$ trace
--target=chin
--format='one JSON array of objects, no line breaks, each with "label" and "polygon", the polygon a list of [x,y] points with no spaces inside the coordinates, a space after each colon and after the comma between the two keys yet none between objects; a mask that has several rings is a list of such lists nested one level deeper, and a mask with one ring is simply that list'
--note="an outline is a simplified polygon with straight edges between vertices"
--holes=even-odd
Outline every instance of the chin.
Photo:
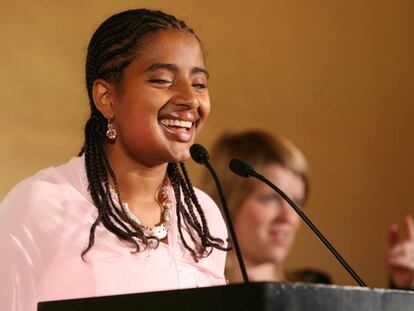
[{"label": "chin", "polygon": [[277,264],[281,263],[285,260],[287,256],[287,252],[284,250],[275,250],[277,251],[273,251],[269,256],[273,262]]},{"label": "chin", "polygon": [[187,160],[191,157],[190,155],[189,148],[190,144],[189,146],[178,148],[176,150],[172,150],[171,155],[172,160],[168,162],[183,162]]}]

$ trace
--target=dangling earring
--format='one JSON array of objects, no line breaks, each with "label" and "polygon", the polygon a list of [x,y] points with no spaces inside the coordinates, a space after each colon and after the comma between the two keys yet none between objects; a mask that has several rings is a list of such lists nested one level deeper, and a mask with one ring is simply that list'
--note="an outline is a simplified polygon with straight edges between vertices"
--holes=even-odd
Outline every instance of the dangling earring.
[{"label": "dangling earring", "polygon": [[115,129],[114,129],[112,124],[111,122],[111,118],[108,118],[107,130],[106,135],[109,139],[109,140],[114,141],[117,135],[117,133]]}]

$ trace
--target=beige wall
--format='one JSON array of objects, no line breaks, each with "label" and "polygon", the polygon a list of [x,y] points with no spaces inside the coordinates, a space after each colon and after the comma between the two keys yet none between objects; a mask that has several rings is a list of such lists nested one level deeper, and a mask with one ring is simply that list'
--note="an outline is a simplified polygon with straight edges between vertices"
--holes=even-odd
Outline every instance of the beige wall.
[{"label": "beige wall", "polygon": [[[143,6],[167,10],[188,21],[203,40],[212,77],[210,87],[213,104],[213,113],[199,141],[209,146],[217,135],[227,129],[242,129],[258,126],[290,138],[305,152],[312,166],[312,191],[307,213],[370,286],[385,286],[386,274],[383,268],[383,254],[386,243],[386,227],[392,221],[400,221],[405,213],[413,211],[412,192],[414,171],[413,122],[414,22],[412,18],[414,1],[304,1],[183,1],[21,1],[2,1],[0,5],[0,104],[0,198],[17,182],[44,167],[61,163],[77,153],[81,145],[83,123],[88,112],[83,79],[83,66],[88,39],[99,22],[115,11]],[[304,227],[290,257],[289,267],[316,266],[332,274],[338,284],[355,284]]]}]

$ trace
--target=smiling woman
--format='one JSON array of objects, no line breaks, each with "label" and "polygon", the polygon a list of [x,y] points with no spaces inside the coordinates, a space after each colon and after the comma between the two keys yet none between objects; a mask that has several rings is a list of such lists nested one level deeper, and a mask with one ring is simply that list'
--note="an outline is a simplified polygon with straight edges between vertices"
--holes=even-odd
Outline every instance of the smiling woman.
[{"label": "smiling woman", "polygon": [[85,143],[79,155],[60,167],[46,169],[18,184],[1,203],[0,225],[3,231],[0,240],[0,247],[3,252],[0,270],[0,310],[35,310],[38,301],[62,299],[225,284],[224,273],[226,229],[218,208],[206,194],[192,187],[183,161],[189,157],[189,150],[209,114],[210,104],[207,85],[208,77],[200,41],[187,25],[173,16],[157,11],[139,9],[118,13],[105,20],[94,34],[89,44],[86,66],[86,82],[91,112],[85,126]]},{"label": "smiling woman", "polygon": [[189,157],[189,148],[211,110],[207,85],[207,78],[201,46],[197,38],[191,33],[174,30],[165,30],[148,36],[141,50],[137,51],[137,56],[124,71],[122,83],[113,85],[103,80],[95,80],[95,90],[93,94],[98,109],[108,119],[114,119],[114,126],[119,135],[114,144],[107,146],[108,157],[116,157],[126,155],[134,161],[150,166],[158,165],[164,163],[182,161]]},{"label": "smiling woman", "polygon": [[[265,184],[257,180],[241,178],[227,170],[227,165],[232,158],[238,158],[247,162],[278,186],[299,205],[303,207],[308,198],[309,184],[308,167],[307,162],[302,152],[289,141],[285,139],[260,130],[252,130],[233,134],[225,134],[218,139],[213,148],[211,156],[212,165],[217,168],[217,172],[223,182],[223,189],[227,196],[229,208],[234,222],[234,226],[240,242],[240,247],[249,277],[252,281],[292,281],[326,283],[330,282],[329,276],[314,269],[302,269],[292,272],[286,272],[283,266],[295,239],[298,230],[301,224],[301,219],[286,201]],[[226,272],[228,280],[236,283],[241,281],[241,275],[235,260],[235,256],[232,252],[228,259]],[[204,188],[213,198],[217,198],[218,194],[211,179],[207,174],[204,178]]]}]

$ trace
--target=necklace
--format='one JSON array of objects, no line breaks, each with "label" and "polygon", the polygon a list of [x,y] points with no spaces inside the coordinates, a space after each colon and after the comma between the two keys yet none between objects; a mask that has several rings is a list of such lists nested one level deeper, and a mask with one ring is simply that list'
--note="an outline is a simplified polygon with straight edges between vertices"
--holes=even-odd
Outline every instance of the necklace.
[{"label": "necklace", "polygon": [[[129,220],[133,222],[137,226],[141,227],[146,235],[155,237],[160,240],[161,240],[167,237],[170,226],[171,216],[171,209],[173,204],[168,195],[168,182],[167,178],[165,178],[161,187],[159,193],[157,197],[157,203],[161,205],[162,209],[162,216],[163,220],[161,224],[156,226],[152,228],[145,226],[143,226],[137,216],[131,212],[128,206],[128,203],[122,203],[122,208]],[[117,194],[110,186],[110,191],[112,200],[117,208],[120,208],[119,199]]]}]

